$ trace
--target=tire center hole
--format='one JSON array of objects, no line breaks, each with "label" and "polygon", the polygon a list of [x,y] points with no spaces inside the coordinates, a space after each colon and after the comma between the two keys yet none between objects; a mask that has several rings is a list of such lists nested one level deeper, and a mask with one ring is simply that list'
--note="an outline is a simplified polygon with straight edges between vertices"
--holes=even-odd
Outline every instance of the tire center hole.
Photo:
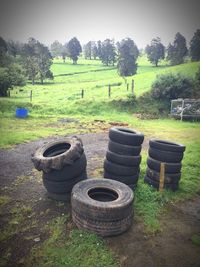
[{"label": "tire center hole", "polygon": [[71,145],[68,143],[60,143],[62,144],[57,144],[50,147],[43,153],[44,158],[45,157],[53,157],[61,154],[65,152],[70,149]]},{"label": "tire center hole", "polygon": [[97,187],[97,188],[90,189],[88,192],[89,197],[93,199],[94,200],[104,202],[108,202],[113,201],[117,199],[119,197],[117,192],[111,189],[101,187]]},{"label": "tire center hole", "polygon": [[124,129],[119,129],[119,131],[127,133],[135,134],[137,133],[132,130]]}]

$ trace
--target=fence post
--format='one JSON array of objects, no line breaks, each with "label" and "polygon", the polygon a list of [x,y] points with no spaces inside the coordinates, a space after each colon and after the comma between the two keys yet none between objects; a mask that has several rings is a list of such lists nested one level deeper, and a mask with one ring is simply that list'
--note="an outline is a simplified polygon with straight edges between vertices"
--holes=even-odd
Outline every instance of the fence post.
[{"label": "fence post", "polygon": [[164,185],[165,171],[165,163],[161,162],[160,167],[160,176],[159,187],[159,191],[162,192],[163,190]]},{"label": "fence post", "polygon": [[82,89],[81,92],[81,97],[84,98],[84,89]]},{"label": "fence post", "polygon": [[30,102],[32,102],[32,89],[30,92]]},{"label": "fence post", "polygon": [[129,83],[127,83],[127,92],[129,89]]},{"label": "fence post", "polygon": [[108,96],[110,99],[111,95],[111,85],[109,83],[108,88]]},{"label": "fence post", "polygon": [[132,94],[134,94],[134,80],[132,78]]}]

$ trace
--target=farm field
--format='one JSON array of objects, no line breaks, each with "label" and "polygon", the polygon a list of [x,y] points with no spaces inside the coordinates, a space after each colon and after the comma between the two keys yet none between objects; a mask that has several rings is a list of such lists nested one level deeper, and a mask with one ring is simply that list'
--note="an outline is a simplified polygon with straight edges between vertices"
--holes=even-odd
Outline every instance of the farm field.
[{"label": "farm field", "polygon": [[[164,249],[166,240],[168,248],[178,240],[177,249],[173,255],[178,266],[180,258],[183,266],[195,265],[198,255],[200,235],[197,229],[199,196],[200,192],[200,170],[199,166],[200,146],[200,124],[196,122],[177,121],[168,118],[149,120],[141,120],[136,115],[124,108],[118,106],[118,102],[127,98],[131,91],[131,79],[135,81],[135,93],[137,97],[149,90],[157,74],[172,72],[180,72],[193,77],[200,63],[187,63],[173,67],[166,66],[164,61],[158,69],[150,65],[143,56],[139,61],[138,73],[133,77],[129,77],[126,82],[130,84],[128,92],[125,81],[119,77],[115,67],[105,67],[99,61],[79,59],[77,66],[73,66],[68,60],[65,64],[60,60],[55,60],[52,69],[55,77],[53,81],[46,81],[44,85],[37,84],[33,85],[29,84],[22,88],[14,88],[10,98],[0,98],[0,157],[1,180],[0,213],[4,219],[1,223],[2,227],[1,238],[3,251],[0,266],[20,266],[48,266],[87,267],[92,266],[103,267],[126,266],[131,267],[132,262],[136,263],[144,258],[142,263],[146,266],[148,260],[153,261],[154,257],[158,257],[157,266],[172,266],[170,260],[164,261],[166,254],[162,252],[152,253],[150,248],[160,246]],[[114,125],[122,125],[139,130],[145,134],[145,140],[142,152],[141,172],[138,187],[135,193],[135,217],[133,227],[124,235],[113,238],[103,239],[91,234],[76,229],[71,222],[69,205],[56,203],[47,199],[42,184],[41,174],[33,169],[30,158],[36,147],[46,141],[65,136],[76,134],[83,138],[87,155],[89,176],[94,178],[103,176],[103,163],[108,140],[108,129]],[[182,177],[180,183],[180,189],[175,193],[165,190],[163,195],[143,183],[143,178],[145,174],[148,142],[152,138],[167,139],[186,144],[186,150],[183,162]],[[27,119],[15,119],[15,109],[18,105],[28,107],[30,114]],[[121,242],[127,242],[131,248],[144,247],[145,258],[138,250],[138,257],[134,256],[131,250],[125,250],[126,244]],[[108,97],[108,84],[111,84],[111,98]],[[23,252],[19,249],[22,244],[28,247]],[[32,89],[33,95],[32,103],[28,98]],[[80,98],[80,92],[84,88],[84,98]],[[11,164],[12,168],[5,168],[7,162]]]}]

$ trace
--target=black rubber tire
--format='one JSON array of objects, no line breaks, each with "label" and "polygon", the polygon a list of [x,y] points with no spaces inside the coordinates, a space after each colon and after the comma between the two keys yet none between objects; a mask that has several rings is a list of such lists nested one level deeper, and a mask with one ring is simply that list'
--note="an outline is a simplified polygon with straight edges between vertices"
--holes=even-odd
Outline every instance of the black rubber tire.
[{"label": "black rubber tire", "polygon": [[47,173],[51,171],[52,169],[59,170],[63,168],[66,164],[72,164],[76,159],[80,158],[84,150],[83,149],[82,141],[78,138],[74,136],[74,137],[62,140],[50,142],[37,149],[35,153],[32,156],[32,160],[36,169],[40,171],[42,170],[43,171]]},{"label": "black rubber tire", "polygon": [[114,236],[118,235],[126,231],[131,227],[132,223],[132,219],[133,215],[132,214],[125,218],[121,220],[111,221],[107,221],[101,222],[103,221],[98,221],[90,219],[83,217],[79,214],[72,210],[72,217],[73,221],[79,229],[84,229],[92,232],[103,237]]},{"label": "black rubber tire", "polygon": [[183,158],[183,153],[179,152],[174,152],[158,150],[150,147],[149,150],[149,156],[154,159],[158,160],[162,162],[177,163],[181,162],[181,161]]},{"label": "black rubber tire", "polygon": [[[164,181],[166,183],[175,183],[179,182],[179,181],[181,177],[181,173],[172,174],[166,173],[165,172]],[[153,170],[149,168],[147,168],[146,172],[146,176],[155,181],[159,182],[160,178],[160,173]]]},{"label": "black rubber tire", "polygon": [[71,196],[71,192],[69,193],[62,194],[58,194],[47,192],[47,197],[53,200],[64,202],[70,202]]},{"label": "black rubber tire", "polygon": [[132,156],[138,156],[140,153],[142,148],[141,144],[140,146],[133,146],[120,144],[112,141],[109,141],[108,145],[108,149],[112,152],[123,155]]},{"label": "black rubber tire", "polygon": [[[182,172],[181,171],[182,164],[180,163],[165,163],[165,172],[170,174]],[[149,168],[158,172],[160,172],[160,165],[161,161],[156,160],[151,158],[152,157],[148,157],[147,160],[147,164]]]},{"label": "black rubber tire", "polygon": [[109,137],[111,141],[122,144],[127,145],[135,146],[139,146],[143,143],[144,137],[145,136],[141,133],[132,129],[127,128],[123,127],[111,127],[109,131]]},{"label": "black rubber tire", "polygon": [[137,156],[128,156],[122,155],[112,152],[108,150],[106,154],[106,159],[111,162],[113,163],[122,165],[131,167],[132,166],[139,166],[141,162],[141,155]]},{"label": "black rubber tire", "polygon": [[84,152],[83,152],[80,158],[76,160],[70,165],[66,165],[60,170],[51,170],[51,171],[47,173],[43,172],[43,178],[44,178],[50,181],[58,182],[70,180],[81,175],[85,170],[87,165],[87,162],[86,157]]},{"label": "black rubber tire", "polygon": [[[147,176],[145,176],[144,181],[144,182],[157,189],[158,191],[159,187],[159,182],[157,182],[151,179]],[[164,187],[165,189],[169,189],[173,191],[174,191],[178,190],[179,184],[180,183],[176,183],[170,184],[164,183]]]},{"label": "black rubber tire", "polygon": [[130,167],[126,166],[113,163],[105,159],[104,164],[104,169],[110,173],[112,173],[116,175],[130,176],[134,175],[138,173],[139,166],[134,166]]},{"label": "black rubber tire", "polygon": [[136,184],[138,180],[139,176],[139,170],[137,174],[131,176],[127,176],[117,175],[110,173],[109,172],[104,170],[104,178],[115,180],[123,183],[127,185],[132,184]]},{"label": "black rubber tire", "polygon": [[74,210],[74,212],[79,215],[83,218],[97,222],[114,222],[122,220],[127,218],[132,214],[134,195],[130,188],[126,185],[117,181],[112,180],[108,179],[103,179],[99,178],[97,179],[89,179],[80,182],[75,185],[72,191],[71,201],[72,209],[72,214]]},{"label": "black rubber tire", "polygon": [[47,190],[48,192],[58,194],[63,194],[71,192],[72,189],[75,184],[83,180],[87,179],[87,175],[86,172],[84,172],[79,176],[77,177],[63,182],[59,182],[51,181],[48,180],[43,177],[43,182],[44,186]]},{"label": "black rubber tire", "polygon": [[153,139],[149,141],[149,145],[152,149],[153,148],[160,150],[175,152],[184,152],[186,147],[184,145],[168,141],[165,140]]}]

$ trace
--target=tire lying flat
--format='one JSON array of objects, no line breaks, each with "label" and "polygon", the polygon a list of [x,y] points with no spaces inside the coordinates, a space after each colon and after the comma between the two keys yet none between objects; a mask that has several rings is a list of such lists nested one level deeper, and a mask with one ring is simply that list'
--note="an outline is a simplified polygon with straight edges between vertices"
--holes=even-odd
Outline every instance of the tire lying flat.
[{"label": "tire lying flat", "polygon": [[[165,173],[164,178],[165,183],[178,183],[181,177],[181,173],[177,173],[173,174]],[[146,174],[146,176],[155,181],[158,182],[160,181],[160,173],[153,170],[147,167]]]},{"label": "tire lying flat", "polygon": [[132,167],[116,164],[111,162],[107,160],[105,160],[104,163],[104,169],[110,173],[113,173],[115,175],[132,176],[138,173],[138,168],[140,167],[136,166],[132,166]]},{"label": "tire lying flat", "polygon": [[[172,174],[175,173],[180,173],[182,165],[181,163],[165,163],[165,169],[166,173]],[[153,159],[154,158],[148,157],[147,160],[147,164],[149,168],[158,172],[160,171],[160,167],[161,161]]]},{"label": "tire lying flat", "polygon": [[127,156],[138,156],[140,153],[142,148],[141,144],[140,146],[136,146],[126,145],[118,143],[111,141],[109,141],[108,148],[110,151],[115,153]]},{"label": "tire lying flat", "polygon": [[130,156],[122,155],[112,152],[108,150],[107,149],[106,158],[107,160],[113,163],[122,165],[130,167],[133,166],[139,166],[139,165],[141,162],[141,155],[137,156]]},{"label": "tire lying flat", "polygon": [[[159,189],[159,182],[157,182],[151,179],[146,175],[144,179],[144,182],[152,186],[157,189]],[[172,183],[174,184],[168,183],[164,183],[164,187],[165,189],[169,189],[173,191],[179,190],[178,189],[178,185],[179,187],[178,183]]]},{"label": "tire lying flat", "polygon": [[138,180],[139,176],[139,171],[137,174],[129,176],[121,175],[116,175],[109,172],[105,170],[104,171],[104,178],[110,179],[118,181],[127,185],[132,184],[136,184]]},{"label": "tire lying flat", "polygon": [[154,159],[158,160],[162,162],[173,163],[177,163],[181,162],[181,161],[183,158],[183,154],[182,152],[178,152],[164,151],[153,148],[150,147],[149,150],[149,156]]},{"label": "tire lying flat", "polygon": [[164,140],[155,139],[151,139],[149,142],[149,146],[152,148],[154,148],[160,150],[168,151],[173,152],[177,152],[181,153],[184,152],[186,147],[184,145],[168,141]]},{"label": "tire lying flat", "polygon": [[96,233],[102,236],[110,236],[119,234],[127,230],[131,226],[132,222],[133,208],[133,204],[134,196],[132,190],[127,186],[119,182],[108,179],[87,179],[76,184],[73,189],[71,197],[72,213],[72,217],[74,222],[78,228],[85,229]]},{"label": "tire lying flat", "polygon": [[111,127],[109,131],[109,137],[111,141],[122,144],[127,145],[135,146],[139,146],[143,143],[144,137],[144,135],[136,130],[123,127]]}]

